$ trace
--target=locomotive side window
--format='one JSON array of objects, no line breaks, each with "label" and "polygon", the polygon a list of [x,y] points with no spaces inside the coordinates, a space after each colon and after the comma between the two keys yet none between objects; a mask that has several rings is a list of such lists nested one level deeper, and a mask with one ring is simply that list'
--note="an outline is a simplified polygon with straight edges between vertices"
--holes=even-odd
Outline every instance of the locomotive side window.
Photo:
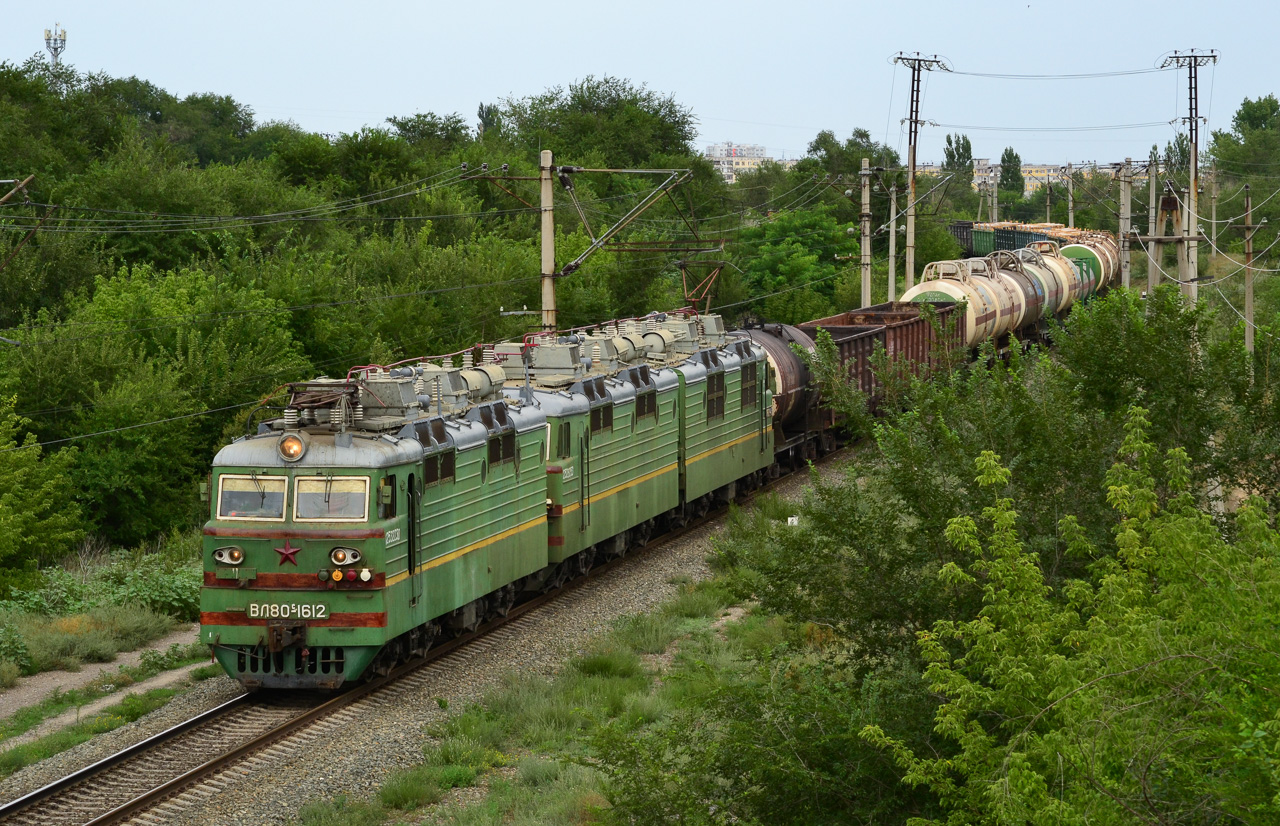
[{"label": "locomotive side window", "polygon": [[244,475],[223,474],[219,479],[218,504],[218,519],[257,521],[284,521],[284,507],[287,489],[287,479],[283,477],[271,477],[252,474]]},{"label": "locomotive side window", "polygon": [[560,423],[558,438],[557,456],[560,458],[570,458],[572,451],[572,424],[570,420],[565,420]]},{"label": "locomotive side window", "polygon": [[758,366],[754,364],[747,364],[742,371],[741,400],[741,410],[755,407],[758,402]]},{"label": "locomotive side window", "polygon": [[724,386],[724,373],[716,373],[708,376],[706,393],[707,421],[723,417],[725,409],[724,400],[725,391]]},{"label": "locomotive side window", "polygon": [[613,407],[612,402],[595,408],[590,411],[590,430],[593,435],[606,430],[612,430],[613,424]]},{"label": "locomotive side window", "polygon": [[378,489],[378,518],[383,519],[393,518],[396,514],[396,502],[397,496],[395,475],[389,475],[380,481]]},{"label": "locomotive side window", "polygon": [[491,437],[488,442],[488,464],[495,465],[516,461],[516,438],[514,432],[509,432],[498,436]]},{"label": "locomotive side window", "polygon": [[440,461],[438,456],[429,456],[424,461],[424,465],[423,482],[424,486],[436,484],[440,478]]},{"label": "locomotive side window", "polygon": [[365,522],[368,514],[369,477],[330,477],[301,477],[296,479],[294,510],[295,521],[340,521]]},{"label": "locomotive side window", "polygon": [[657,411],[656,400],[656,391],[649,391],[638,394],[636,400],[636,416],[637,420],[647,417],[655,416]]},{"label": "locomotive side window", "polygon": [[451,480],[455,478],[456,466],[456,459],[454,451],[450,450],[441,455],[440,460],[440,480]]}]

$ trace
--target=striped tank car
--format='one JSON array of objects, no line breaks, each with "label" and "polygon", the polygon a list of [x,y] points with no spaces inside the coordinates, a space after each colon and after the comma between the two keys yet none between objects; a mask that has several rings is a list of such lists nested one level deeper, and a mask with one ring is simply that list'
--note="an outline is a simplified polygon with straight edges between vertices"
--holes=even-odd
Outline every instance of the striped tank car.
[{"label": "striped tank car", "polygon": [[1019,249],[997,249],[984,257],[930,263],[923,269],[921,282],[904,293],[903,302],[965,302],[965,308],[964,344],[972,348],[988,338],[999,341],[1014,333],[1022,338],[1043,334],[1053,318],[1064,318],[1074,304],[1113,284],[1119,266],[1113,240],[1103,233],[1081,233],[1077,241],[1062,248],[1053,240],[1036,240]]},{"label": "striped tank car", "polygon": [[536,336],[519,343],[482,347],[480,364],[424,361],[402,366],[357,368],[345,377],[292,384],[283,414],[218,452],[210,479],[211,517],[204,529],[204,581],[201,596],[201,637],[228,673],[249,688],[335,688],[425,653],[434,642],[503,615],[522,597],[556,587],[599,561],[645,543],[652,531],[677,525],[767,478],[774,459],[765,355],[750,339],[726,335],[719,317],[671,313],[566,336]]}]

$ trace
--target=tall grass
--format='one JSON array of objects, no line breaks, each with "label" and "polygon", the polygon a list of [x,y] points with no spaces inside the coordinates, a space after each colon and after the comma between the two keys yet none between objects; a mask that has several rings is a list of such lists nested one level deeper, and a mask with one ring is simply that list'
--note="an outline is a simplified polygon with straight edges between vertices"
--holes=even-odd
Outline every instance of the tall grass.
[{"label": "tall grass", "polygon": [[85,662],[110,662],[119,652],[133,650],[170,632],[178,624],[173,618],[143,607],[103,606],[81,613],[64,616],[53,616],[11,611],[0,613],[0,625],[11,627],[22,641],[29,662],[23,670],[32,673],[49,670],[78,670]]}]

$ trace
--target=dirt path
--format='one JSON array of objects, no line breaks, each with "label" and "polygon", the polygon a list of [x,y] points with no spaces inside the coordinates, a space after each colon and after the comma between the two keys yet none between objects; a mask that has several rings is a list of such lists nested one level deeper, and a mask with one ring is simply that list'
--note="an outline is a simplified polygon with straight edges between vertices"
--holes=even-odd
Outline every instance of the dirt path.
[{"label": "dirt path", "polygon": [[[115,671],[120,665],[136,665],[140,662],[143,652],[149,650],[165,651],[173,644],[186,644],[198,641],[198,626],[190,623],[138,650],[118,654],[113,662],[85,664],[79,671],[50,671],[20,678],[18,684],[11,688],[0,690],[0,717],[7,716],[22,708],[38,703],[55,690],[67,691],[85,686],[104,672]],[[109,700],[108,705],[119,699],[105,698]]]},{"label": "dirt path", "polygon": [[104,696],[78,708],[71,708],[61,714],[46,720],[21,735],[0,742],[0,750],[12,748],[37,739],[45,735],[75,724],[80,720],[89,718],[106,708],[120,702],[122,696],[129,694],[143,693],[150,690],[188,684],[190,672],[207,664],[197,663],[192,665],[166,671],[144,681],[133,684],[112,694]]}]

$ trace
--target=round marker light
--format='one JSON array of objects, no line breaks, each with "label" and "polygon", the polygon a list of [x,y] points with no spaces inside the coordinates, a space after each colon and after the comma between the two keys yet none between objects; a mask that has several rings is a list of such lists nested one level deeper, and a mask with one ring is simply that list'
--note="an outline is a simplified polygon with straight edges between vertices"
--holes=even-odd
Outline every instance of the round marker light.
[{"label": "round marker light", "polygon": [[343,572],[340,570],[334,570],[331,575],[332,580],[335,582],[341,581],[343,577]]},{"label": "round marker light", "polygon": [[360,573],[360,577],[361,581],[365,582],[369,582],[373,577],[371,570],[367,568],[363,568]]},{"label": "round marker light", "polygon": [[329,571],[325,569],[321,569],[318,573],[318,577],[321,581],[325,581],[329,579]]},{"label": "round marker light", "polygon": [[345,577],[349,581],[353,581],[357,578],[357,573],[354,569],[350,569],[346,571]]},{"label": "round marker light", "polygon": [[282,459],[289,462],[293,462],[298,460],[304,455],[306,448],[305,444],[301,437],[295,434],[287,434],[278,442],[278,452]]}]

